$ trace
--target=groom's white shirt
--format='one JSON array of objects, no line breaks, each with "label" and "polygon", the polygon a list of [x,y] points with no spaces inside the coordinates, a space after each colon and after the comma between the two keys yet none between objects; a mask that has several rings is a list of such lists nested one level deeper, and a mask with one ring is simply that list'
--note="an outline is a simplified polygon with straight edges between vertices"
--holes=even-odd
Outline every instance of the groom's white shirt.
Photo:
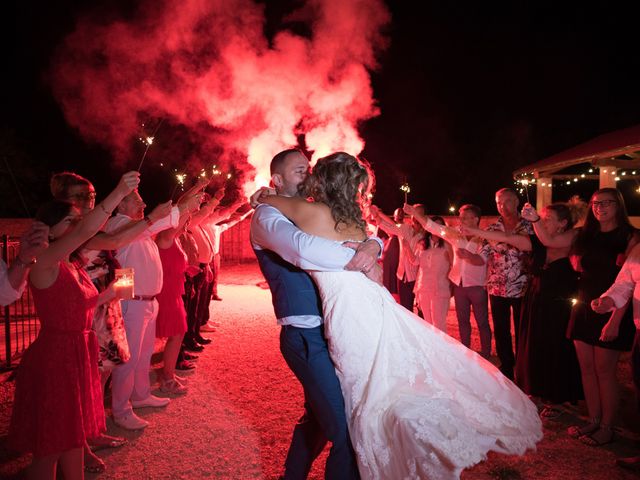
[{"label": "groom's white shirt", "polygon": [[[355,254],[354,250],[343,246],[338,242],[305,233],[297,227],[275,207],[265,204],[261,204],[256,207],[252,220],[250,238],[253,248],[259,250],[269,250],[275,252],[286,261],[304,270],[331,271],[344,271],[345,266]],[[283,317],[277,319],[279,325],[290,325],[302,328],[313,328],[322,324],[322,318],[313,315]],[[373,238],[380,243],[379,239]]]}]

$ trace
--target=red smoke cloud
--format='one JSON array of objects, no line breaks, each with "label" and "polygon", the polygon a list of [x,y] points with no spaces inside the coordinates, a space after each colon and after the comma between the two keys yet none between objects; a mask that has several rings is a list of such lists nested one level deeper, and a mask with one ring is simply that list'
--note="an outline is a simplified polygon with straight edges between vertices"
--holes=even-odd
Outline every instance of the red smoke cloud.
[{"label": "red smoke cloud", "polygon": [[[119,160],[132,155],[132,141],[140,135],[141,123],[147,119],[165,119],[159,136],[177,126],[188,131],[191,142],[199,147],[181,156],[193,165],[234,163],[234,168],[243,169],[244,157],[255,167],[258,182],[268,179],[268,162],[281,149],[295,145],[298,133],[305,133],[308,148],[318,157],[337,150],[358,154],[364,145],[356,130],[357,123],[379,114],[373,98],[368,71],[376,67],[375,54],[385,43],[380,30],[389,20],[388,12],[380,0],[310,0],[286,20],[303,23],[311,34],[306,37],[286,30],[268,40],[263,33],[265,22],[264,7],[249,0],[186,0],[143,1],[131,19],[99,19],[94,15],[81,18],[76,27],[59,48],[51,70],[52,87],[68,121],[87,139],[108,146]],[[221,156],[211,160],[212,151]]]}]

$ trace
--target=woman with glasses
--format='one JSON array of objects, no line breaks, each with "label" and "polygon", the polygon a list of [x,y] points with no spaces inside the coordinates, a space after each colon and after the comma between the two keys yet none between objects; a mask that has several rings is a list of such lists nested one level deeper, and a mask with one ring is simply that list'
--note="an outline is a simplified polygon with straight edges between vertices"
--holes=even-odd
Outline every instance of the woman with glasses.
[{"label": "woman with glasses", "polygon": [[585,426],[571,426],[567,432],[589,446],[600,446],[613,441],[613,424],[618,404],[619,387],[616,376],[616,368],[620,353],[631,349],[635,332],[631,308],[618,309],[611,314],[597,314],[590,307],[590,302],[604,293],[615,280],[628,253],[638,241],[638,233],[630,223],[622,196],[616,188],[603,188],[593,193],[584,225],[576,236],[572,251],[572,264],[579,274],[578,293],[571,314],[567,334],[574,343],[580,365],[582,380],[590,421]]},{"label": "woman with glasses", "polygon": [[[115,270],[120,267],[113,254],[112,250],[127,244],[148,227],[147,223],[143,219],[115,235],[100,231],[82,246],[77,254],[93,284],[102,293],[115,278]],[[99,365],[102,391],[113,368],[117,365],[128,360],[130,355],[119,298],[99,305],[95,310],[92,326],[97,336],[99,348]],[[50,182],[50,190],[55,200],[70,202],[83,216],[93,211],[95,206],[96,191],[92,183],[84,177],[73,172],[64,171],[53,175]],[[102,433],[94,438],[89,438],[84,460],[85,470],[90,473],[102,473],[106,469],[104,462],[92,452],[106,448],[119,448],[127,442],[125,438]],[[153,222],[166,215],[166,207],[161,206],[148,215]]]}]

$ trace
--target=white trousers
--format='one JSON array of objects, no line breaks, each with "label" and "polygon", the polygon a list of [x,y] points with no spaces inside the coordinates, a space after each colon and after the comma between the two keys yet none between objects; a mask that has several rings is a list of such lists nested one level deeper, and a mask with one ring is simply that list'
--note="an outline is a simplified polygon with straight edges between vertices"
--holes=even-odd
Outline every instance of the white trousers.
[{"label": "white trousers", "polygon": [[421,291],[417,291],[416,296],[418,305],[423,314],[425,320],[433,325],[437,328],[446,333],[447,329],[446,321],[450,303],[450,297],[437,296],[429,292]]},{"label": "white trousers", "polygon": [[112,374],[112,405],[113,417],[118,418],[129,414],[133,411],[129,400],[142,400],[148,398],[151,393],[149,373],[150,373],[150,364],[155,342],[156,326],[156,319],[158,312],[158,300],[148,301],[129,300],[121,302],[126,334],[131,356],[129,361],[115,367]]}]

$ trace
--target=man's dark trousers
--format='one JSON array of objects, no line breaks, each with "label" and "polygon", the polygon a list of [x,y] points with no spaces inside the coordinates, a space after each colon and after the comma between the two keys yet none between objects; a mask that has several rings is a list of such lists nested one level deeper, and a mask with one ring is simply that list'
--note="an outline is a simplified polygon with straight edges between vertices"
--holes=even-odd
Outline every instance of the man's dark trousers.
[{"label": "man's dark trousers", "polygon": [[328,440],[333,444],[326,462],[325,476],[326,480],[359,479],[355,456],[350,441],[342,393],[333,362],[330,358],[322,327],[306,328],[283,326],[280,335],[280,348],[285,361],[303,386],[305,398],[305,413],[295,426],[291,443],[285,464],[285,480],[301,480],[306,479],[313,461],[320,454]]}]

